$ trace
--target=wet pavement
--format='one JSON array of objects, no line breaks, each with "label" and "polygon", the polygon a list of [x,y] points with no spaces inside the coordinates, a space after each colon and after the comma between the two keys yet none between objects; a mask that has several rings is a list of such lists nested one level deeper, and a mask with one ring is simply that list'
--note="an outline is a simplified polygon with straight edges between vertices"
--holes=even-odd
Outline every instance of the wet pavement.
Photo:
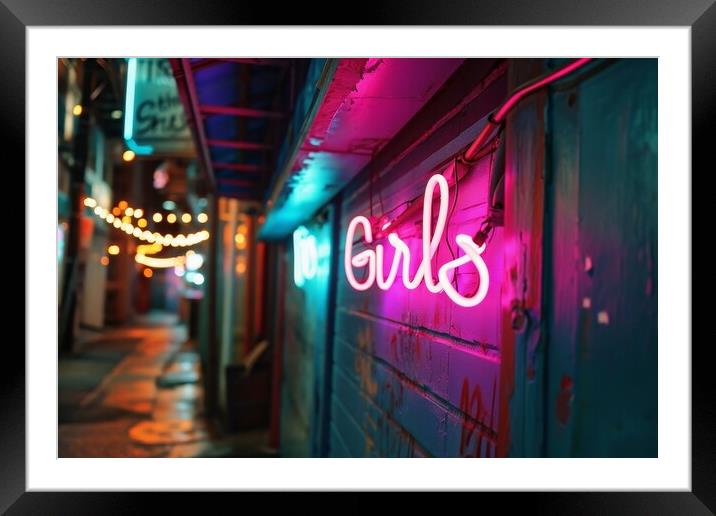
[{"label": "wet pavement", "polygon": [[193,343],[187,340],[185,327],[177,322],[176,316],[156,311],[138,320],[135,324],[100,332],[83,332],[75,353],[59,357],[59,410],[58,457],[270,457],[276,454],[267,447],[268,433],[263,430],[224,435],[204,415],[200,360]]}]

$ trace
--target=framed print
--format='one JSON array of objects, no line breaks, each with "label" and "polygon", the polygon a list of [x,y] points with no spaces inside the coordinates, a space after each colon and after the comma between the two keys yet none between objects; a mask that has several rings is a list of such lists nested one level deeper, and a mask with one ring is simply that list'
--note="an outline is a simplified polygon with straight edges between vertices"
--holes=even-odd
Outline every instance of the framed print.
[{"label": "framed print", "polygon": [[524,491],[550,513],[644,512],[706,514],[713,510],[713,420],[704,382],[707,361],[692,337],[691,169],[706,157],[707,130],[713,126],[716,8],[707,0],[680,5],[624,6],[606,1],[587,10],[555,3],[416,5],[407,10],[391,3],[354,13],[355,19],[317,24],[308,10],[218,2],[203,8],[183,2],[3,2],[3,134],[25,168],[26,348],[9,362],[3,405],[2,508],[10,513],[125,511],[145,491],[353,490]]}]

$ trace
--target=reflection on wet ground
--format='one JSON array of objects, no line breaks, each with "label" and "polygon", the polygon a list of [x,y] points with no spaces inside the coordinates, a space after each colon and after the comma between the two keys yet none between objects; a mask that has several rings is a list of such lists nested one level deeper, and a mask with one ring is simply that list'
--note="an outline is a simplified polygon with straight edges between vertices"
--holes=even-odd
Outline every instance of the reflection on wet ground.
[{"label": "reflection on wet ground", "polygon": [[177,324],[176,316],[162,313],[152,313],[131,326],[113,329],[89,336],[78,346],[79,352],[59,357],[59,433],[58,457],[252,457],[275,456],[267,447],[267,432],[263,430],[223,436],[204,416],[200,360],[193,343],[186,340],[185,326]]}]

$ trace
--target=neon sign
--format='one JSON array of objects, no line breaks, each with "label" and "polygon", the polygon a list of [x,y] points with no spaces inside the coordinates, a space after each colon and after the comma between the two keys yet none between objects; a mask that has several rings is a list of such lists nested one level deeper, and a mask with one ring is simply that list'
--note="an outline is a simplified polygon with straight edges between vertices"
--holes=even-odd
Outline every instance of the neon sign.
[{"label": "neon sign", "polygon": [[[481,255],[485,249],[485,244],[478,246],[468,234],[457,234],[455,241],[465,254],[442,265],[438,270],[438,282],[435,283],[432,268],[432,260],[442,239],[448,212],[449,197],[447,180],[440,174],[435,174],[428,181],[424,196],[422,226],[422,259],[414,277],[410,279],[410,267],[411,257],[410,250],[406,243],[394,232],[388,233],[388,242],[396,249],[388,274],[384,274],[384,259],[385,249],[382,244],[377,244],[374,249],[367,249],[353,255],[353,243],[356,230],[360,225],[363,230],[365,243],[369,244],[373,243],[372,226],[365,216],[355,216],[347,227],[344,261],[345,273],[350,286],[359,291],[365,291],[372,287],[374,283],[382,290],[388,290],[393,284],[398,274],[399,265],[402,257],[402,269],[401,274],[403,285],[410,290],[416,289],[421,281],[432,294],[443,292],[455,303],[464,307],[474,307],[483,301],[487,294],[489,283],[489,272]],[[479,274],[479,284],[476,292],[469,296],[462,295],[453,287],[452,282],[456,269],[471,262]],[[437,186],[440,194],[438,216],[434,230],[431,234],[433,194]],[[367,276],[360,282],[354,275],[354,268],[367,269]],[[384,225],[383,230],[390,226]]]},{"label": "neon sign", "polygon": [[301,287],[305,284],[305,280],[315,277],[318,267],[318,250],[315,236],[311,235],[308,229],[303,226],[299,226],[293,233],[294,274],[294,281],[297,287]]},{"label": "neon sign", "polygon": [[127,147],[139,155],[161,154],[172,155],[194,155],[193,143],[169,60],[162,58],[129,58],[127,62],[127,78],[125,102],[123,134]]}]

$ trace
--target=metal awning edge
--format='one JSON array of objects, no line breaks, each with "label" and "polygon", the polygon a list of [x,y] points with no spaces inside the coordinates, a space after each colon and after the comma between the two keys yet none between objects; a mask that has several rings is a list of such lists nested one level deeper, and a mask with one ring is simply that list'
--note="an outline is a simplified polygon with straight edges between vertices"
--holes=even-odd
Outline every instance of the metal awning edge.
[{"label": "metal awning edge", "polygon": [[[280,171],[272,187],[267,202],[269,209],[267,217],[272,209],[291,175],[291,169],[303,144],[306,139],[321,105],[329,88],[334,75],[338,67],[340,59],[327,59],[324,64],[322,72],[316,85],[316,89],[307,114],[303,114],[298,112],[294,112],[293,117],[302,117],[304,120],[289,152],[287,159],[280,165]],[[272,240],[276,238],[267,238],[263,231],[263,226],[258,235],[259,240]],[[305,88],[311,87],[308,83]]]}]

